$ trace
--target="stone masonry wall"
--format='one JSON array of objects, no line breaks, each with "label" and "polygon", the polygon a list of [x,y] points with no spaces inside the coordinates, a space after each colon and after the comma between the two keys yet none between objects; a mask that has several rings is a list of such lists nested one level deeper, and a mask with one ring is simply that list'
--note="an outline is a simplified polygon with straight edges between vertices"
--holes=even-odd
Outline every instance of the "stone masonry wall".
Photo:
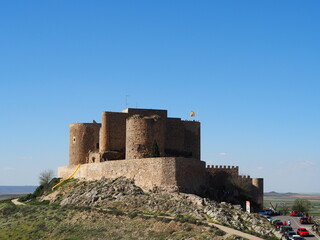
[{"label": "stone masonry wall", "polygon": [[[134,180],[136,185],[147,191],[156,189],[170,191],[186,190],[193,193],[199,192],[203,181],[201,177],[201,171],[203,177],[205,174],[205,163],[198,160],[187,158],[146,158],[142,159],[132,159],[126,160],[108,161],[100,163],[83,164],[74,176],[76,178],[83,178],[87,180],[95,180],[103,178],[101,177],[110,178],[115,178],[123,176]],[[72,174],[75,169],[75,166],[58,167],[58,177],[65,178]]]},{"label": "stone masonry wall", "polygon": [[237,166],[221,166],[215,165],[217,166],[212,165],[208,165],[206,169],[206,170],[209,174],[213,176],[217,174],[218,173],[224,172],[225,173],[234,176],[239,176],[239,167]]},{"label": "stone masonry wall", "polygon": [[192,154],[192,158],[201,159],[200,154],[200,122],[192,121],[181,121],[181,122],[184,126],[185,130],[184,147],[185,151],[190,151]]},{"label": "stone masonry wall", "polygon": [[202,193],[203,188],[208,186],[208,181],[207,176],[205,173],[205,162],[203,161],[199,161],[198,159],[182,158],[176,158],[176,177],[178,185],[180,189],[180,191],[189,193],[200,194]]},{"label": "stone masonry wall", "polygon": [[127,119],[126,128],[126,159],[147,158],[151,156],[151,150],[152,146],[156,141],[160,155],[160,156],[164,156],[165,126],[165,119],[161,118],[160,116],[156,115],[145,117],[138,115],[134,115]]},{"label": "stone masonry wall", "polygon": [[161,116],[163,118],[167,118],[167,110],[151,109],[142,109],[132,108],[128,108],[123,111],[123,113],[127,113],[129,117],[130,116],[137,114],[144,116],[157,115]]},{"label": "stone masonry wall", "polygon": [[127,114],[123,113],[107,112],[103,112],[102,119],[102,124],[100,136],[100,152],[111,151],[124,151],[125,149],[126,133],[126,120]]},{"label": "stone masonry wall", "polygon": [[69,147],[69,165],[76,165],[80,163],[86,163],[88,157],[89,151],[98,151],[99,145],[99,131],[102,124],[94,123],[76,123],[70,124]]},{"label": "stone masonry wall", "polygon": [[185,132],[185,130],[180,118],[168,118],[166,122],[166,131],[165,148],[166,156],[172,156],[177,157],[175,156],[180,156],[186,153],[184,146]]},{"label": "stone masonry wall", "polygon": [[256,201],[259,207],[262,208],[263,208],[263,204],[264,190],[264,184],[263,178],[252,178],[252,194],[254,199],[256,199]]}]

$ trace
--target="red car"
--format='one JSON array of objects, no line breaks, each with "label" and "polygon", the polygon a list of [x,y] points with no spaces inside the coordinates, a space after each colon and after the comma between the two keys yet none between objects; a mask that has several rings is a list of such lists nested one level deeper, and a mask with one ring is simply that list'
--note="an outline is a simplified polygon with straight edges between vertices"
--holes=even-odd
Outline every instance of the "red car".
[{"label": "red car", "polygon": [[278,221],[274,223],[274,226],[277,228],[279,228],[284,225],[283,222],[279,221]]},{"label": "red car", "polygon": [[305,228],[298,228],[297,230],[297,234],[299,234],[301,236],[309,236],[309,233],[307,229]]},{"label": "red car", "polygon": [[290,212],[290,216],[299,216],[300,215],[298,211],[294,210]]}]

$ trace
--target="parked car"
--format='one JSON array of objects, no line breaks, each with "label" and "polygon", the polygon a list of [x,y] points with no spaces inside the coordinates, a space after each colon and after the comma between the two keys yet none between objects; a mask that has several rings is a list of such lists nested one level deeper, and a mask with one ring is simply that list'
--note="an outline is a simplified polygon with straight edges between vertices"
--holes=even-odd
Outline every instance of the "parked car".
[{"label": "parked car", "polygon": [[285,233],[285,238],[289,240],[290,239],[292,239],[292,235],[293,236],[298,234],[294,231],[289,231]]},{"label": "parked car", "polygon": [[300,213],[298,212],[299,211],[294,210],[290,211],[289,215],[290,213],[290,216],[300,216]]},{"label": "parked car", "polygon": [[293,235],[291,239],[294,240],[305,240],[305,238],[301,237],[303,236],[297,235]]},{"label": "parked car", "polygon": [[259,212],[258,213],[262,215],[273,215],[274,214],[273,210],[269,209],[265,209]]},{"label": "parked car", "polygon": [[283,222],[282,221],[278,221],[274,223],[274,226],[279,229],[282,225],[283,227]]},{"label": "parked car", "polygon": [[310,235],[307,229],[305,228],[299,228],[298,227],[297,232],[300,236],[309,236]]},{"label": "parked car", "polygon": [[289,231],[293,231],[293,230],[291,226],[286,226],[282,225],[284,226],[280,226],[280,233],[285,233]]},{"label": "parked car", "polygon": [[270,223],[275,224],[277,222],[282,221],[279,219],[274,219],[270,221],[272,222]]},{"label": "parked car", "polygon": [[306,217],[301,217],[300,219],[300,223],[303,224],[308,224],[309,222],[308,218]]}]

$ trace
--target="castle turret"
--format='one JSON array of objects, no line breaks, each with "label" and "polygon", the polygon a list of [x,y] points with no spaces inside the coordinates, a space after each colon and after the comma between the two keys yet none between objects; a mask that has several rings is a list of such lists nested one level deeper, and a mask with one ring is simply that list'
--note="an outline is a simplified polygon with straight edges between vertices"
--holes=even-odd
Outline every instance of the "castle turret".
[{"label": "castle turret", "polygon": [[161,117],[157,115],[148,116],[144,117],[140,115],[133,115],[127,119],[126,126],[126,159],[147,158],[152,156],[152,148],[155,148],[157,146],[160,156],[164,156],[165,136],[165,120]]},{"label": "castle turret", "polygon": [[75,123],[70,125],[69,148],[69,165],[73,165],[86,163],[88,156],[89,151],[99,151],[99,131],[102,124],[96,123]]},{"label": "castle turret", "polygon": [[264,193],[263,178],[252,178],[253,192],[253,197],[255,200],[259,208],[263,208],[263,195]]},{"label": "castle turret", "polygon": [[107,151],[109,146],[108,141],[108,121],[107,112],[102,112],[102,119],[100,133],[100,141],[99,139],[100,145],[99,152],[101,152],[102,153]]}]

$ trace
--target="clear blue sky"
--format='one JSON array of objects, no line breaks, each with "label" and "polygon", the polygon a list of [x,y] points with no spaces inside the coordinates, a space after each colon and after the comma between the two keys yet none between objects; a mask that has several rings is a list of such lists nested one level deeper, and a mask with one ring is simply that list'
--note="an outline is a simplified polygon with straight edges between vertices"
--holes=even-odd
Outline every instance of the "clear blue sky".
[{"label": "clear blue sky", "polygon": [[37,185],[40,171],[47,169],[55,169],[68,163],[68,132],[70,123],[100,121],[101,111],[122,111],[125,107],[125,97],[128,93],[128,107],[169,109],[169,116],[189,119],[189,110],[195,111],[197,120],[201,121],[202,159],[209,164],[228,165],[239,165],[241,173],[265,178],[265,191],[294,192],[320,192],[320,187],[316,183],[320,181],[320,67],[320,2],[316,0],[304,1],[253,0],[233,1],[189,1],[185,0],[167,1],[82,1],[78,0],[32,1],[2,1],[0,7],[0,174],[0,185]]}]

